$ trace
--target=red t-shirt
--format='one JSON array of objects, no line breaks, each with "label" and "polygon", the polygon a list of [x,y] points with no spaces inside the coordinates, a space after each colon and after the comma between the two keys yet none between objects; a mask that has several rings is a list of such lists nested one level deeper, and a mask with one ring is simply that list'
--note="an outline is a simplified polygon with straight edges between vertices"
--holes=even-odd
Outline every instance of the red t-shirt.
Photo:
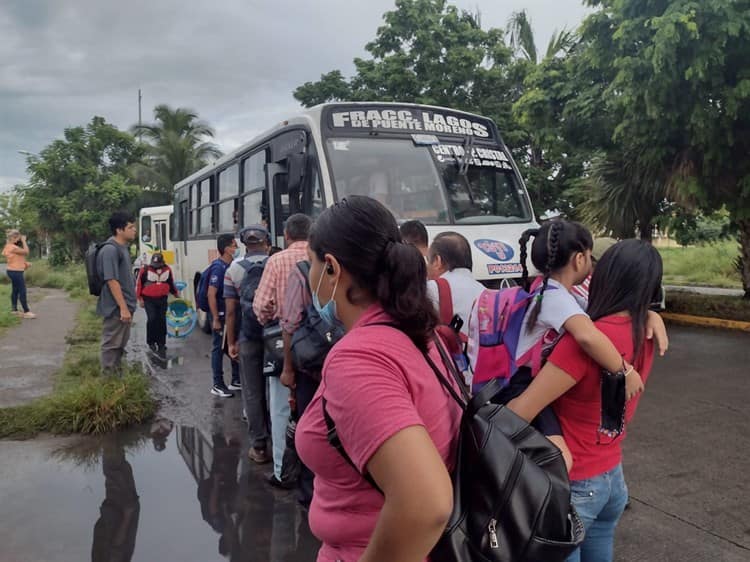
[{"label": "red t-shirt", "polygon": [[[388,316],[379,306],[373,305],[328,355],[324,365],[321,385],[297,427],[296,444],[300,458],[315,473],[314,494],[309,514],[310,528],[323,543],[317,561],[357,561],[369,542],[383,504],[383,497],[347,463],[327,441],[321,398],[325,396],[327,410],[337,427],[337,432],[345,450],[361,473],[382,444],[401,430],[413,426],[425,427],[449,470],[454,464],[461,410],[440,383],[422,355],[405,334],[389,326],[365,326],[372,322],[388,322]],[[439,353],[433,347],[429,354],[437,366],[442,365]]]},{"label": "red t-shirt", "polygon": [[[616,467],[622,460],[621,443],[625,436],[624,432],[620,437],[612,439],[598,432],[601,410],[600,387],[600,366],[584,352],[570,334],[566,334],[557,345],[548,360],[577,380],[576,385],[554,402],[553,406],[560,422],[565,440],[573,455],[573,465],[570,475],[570,480],[582,480],[599,475]],[[630,317],[609,316],[596,320],[595,324],[611,341],[627,361],[633,362],[634,345]],[[634,362],[645,384],[653,363],[654,348],[652,340],[645,340],[640,359]],[[635,397],[626,404],[626,423],[633,417],[639,397]]]}]

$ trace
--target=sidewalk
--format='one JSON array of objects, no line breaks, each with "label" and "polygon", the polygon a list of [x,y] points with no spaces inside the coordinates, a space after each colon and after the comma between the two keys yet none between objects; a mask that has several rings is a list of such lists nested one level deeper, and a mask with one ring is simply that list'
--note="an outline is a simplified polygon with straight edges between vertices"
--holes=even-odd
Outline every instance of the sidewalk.
[{"label": "sidewalk", "polygon": [[65,291],[50,289],[32,289],[29,293],[37,319],[23,320],[20,325],[9,328],[0,340],[0,408],[20,405],[51,392],[53,387],[53,375],[60,367],[67,349],[66,336],[73,327],[78,308],[78,304],[70,300]]}]

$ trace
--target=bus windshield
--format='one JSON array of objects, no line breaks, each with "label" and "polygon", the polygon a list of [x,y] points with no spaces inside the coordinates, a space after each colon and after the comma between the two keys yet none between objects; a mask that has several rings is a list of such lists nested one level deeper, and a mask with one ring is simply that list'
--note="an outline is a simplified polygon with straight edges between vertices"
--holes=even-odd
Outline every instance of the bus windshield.
[{"label": "bus windshield", "polygon": [[459,173],[461,159],[440,154],[439,147],[419,146],[407,139],[361,138],[332,138],[327,140],[327,151],[338,200],[350,195],[367,195],[380,201],[400,220],[418,219],[427,224],[449,224],[452,220],[458,224],[486,224],[528,221],[531,217],[523,190],[512,169],[502,169],[481,165],[483,160],[473,159],[468,165],[464,174]]},{"label": "bus windshield", "polygon": [[339,200],[349,195],[367,195],[380,201],[400,220],[417,219],[429,224],[448,224],[449,220],[447,204],[440,177],[431,156],[426,147],[416,146],[409,140],[379,139],[360,139],[336,138],[328,140],[328,154],[331,165],[336,192]]}]

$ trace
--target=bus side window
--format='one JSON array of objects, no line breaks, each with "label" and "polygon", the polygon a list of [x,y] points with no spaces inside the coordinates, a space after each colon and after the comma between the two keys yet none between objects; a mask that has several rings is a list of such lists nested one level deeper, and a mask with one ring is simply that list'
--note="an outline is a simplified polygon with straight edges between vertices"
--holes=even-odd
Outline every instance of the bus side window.
[{"label": "bus side window", "polygon": [[[265,218],[263,209],[265,197],[265,190],[257,190],[252,192],[245,194],[243,198],[243,218],[244,226],[254,225],[259,224],[267,224],[267,210]],[[264,218],[266,222],[264,223]]]},{"label": "bus side window", "polygon": [[141,229],[140,227],[141,240],[145,243],[150,243],[152,234],[151,231],[152,228],[151,223],[151,217],[146,215],[141,218]]}]

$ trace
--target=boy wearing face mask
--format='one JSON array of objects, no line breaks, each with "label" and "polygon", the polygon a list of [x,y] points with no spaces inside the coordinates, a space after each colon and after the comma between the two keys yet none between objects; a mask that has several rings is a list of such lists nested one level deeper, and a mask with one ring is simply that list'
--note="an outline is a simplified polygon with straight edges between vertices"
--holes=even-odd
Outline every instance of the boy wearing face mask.
[{"label": "boy wearing face mask", "polygon": [[211,394],[224,398],[234,397],[232,390],[240,390],[239,364],[235,361],[231,361],[232,378],[229,386],[225,385],[223,375],[224,339],[223,334],[225,322],[225,302],[223,297],[224,281],[226,270],[232,262],[238,247],[233,235],[229,234],[221,234],[217,240],[217,249],[220,255],[210,266],[207,295],[210,312],[210,321],[212,328],[212,339],[211,364],[213,379]]}]

